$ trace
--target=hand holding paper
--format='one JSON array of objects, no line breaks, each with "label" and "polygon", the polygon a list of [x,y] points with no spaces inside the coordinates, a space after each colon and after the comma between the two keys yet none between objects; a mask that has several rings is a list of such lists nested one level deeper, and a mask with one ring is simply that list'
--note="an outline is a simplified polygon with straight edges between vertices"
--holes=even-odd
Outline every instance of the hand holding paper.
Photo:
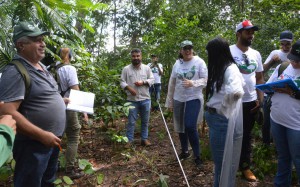
[{"label": "hand holding paper", "polygon": [[94,112],[93,108],[95,95],[94,93],[90,93],[71,89],[69,99],[70,101],[67,106],[67,110],[71,110],[79,112],[85,112],[89,114],[93,114]]},{"label": "hand holding paper", "polygon": [[264,84],[256,85],[256,88],[268,94],[276,92],[276,90],[281,91],[280,87],[284,89],[287,88],[287,86],[292,90],[297,91],[299,90],[297,86],[293,80],[291,79],[283,79],[285,80],[281,80],[274,82]]}]

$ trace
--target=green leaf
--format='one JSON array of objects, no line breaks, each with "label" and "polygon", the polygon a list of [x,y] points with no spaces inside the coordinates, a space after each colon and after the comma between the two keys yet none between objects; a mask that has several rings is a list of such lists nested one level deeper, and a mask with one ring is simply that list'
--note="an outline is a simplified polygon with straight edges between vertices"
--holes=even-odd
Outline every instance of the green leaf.
[{"label": "green leaf", "polygon": [[88,169],[83,171],[85,172],[83,173],[89,174],[93,174],[94,172],[95,171],[91,168]]},{"label": "green leaf", "polygon": [[57,179],[53,182],[56,186],[57,185],[62,183],[62,180],[59,178]]},{"label": "green leaf", "polygon": [[98,175],[97,176],[97,184],[99,185],[103,183],[104,179],[104,174],[100,174]]},{"label": "green leaf", "polygon": [[169,176],[161,174],[159,176],[159,183],[158,181],[159,187],[168,187],[167,180],[167,179]]},{"label": "green leaf", "polygon": [[79,168],[80,168],[84,170],[88,165],[92,165],[91,164],[88,160],[84,159],[79,159]]},{"label": "green leaf", "polygon": [[74,182],[67,176],[63,176],[63,179],[65,183],[69,185],[74,184]]}]

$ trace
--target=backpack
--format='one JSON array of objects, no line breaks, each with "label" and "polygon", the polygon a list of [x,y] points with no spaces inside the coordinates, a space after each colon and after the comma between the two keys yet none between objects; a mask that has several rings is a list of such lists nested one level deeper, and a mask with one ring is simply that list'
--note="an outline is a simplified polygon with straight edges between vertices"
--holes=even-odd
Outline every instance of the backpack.
[{"label": "backpack", "polygon": [[62,90],[61,85],[61,80],[58,73],[57,73],[59,68],[63,67],[64,66],[69,64],[60,63],[60,64],[54,66],[55,68],[54,74],[53,75],[58,85],[60,92],[61,90],[60,94],[63,98],[65,94],[65,93],[69,91],[70,89],[70,87],[68,87],[68,89],[64,91]]}]

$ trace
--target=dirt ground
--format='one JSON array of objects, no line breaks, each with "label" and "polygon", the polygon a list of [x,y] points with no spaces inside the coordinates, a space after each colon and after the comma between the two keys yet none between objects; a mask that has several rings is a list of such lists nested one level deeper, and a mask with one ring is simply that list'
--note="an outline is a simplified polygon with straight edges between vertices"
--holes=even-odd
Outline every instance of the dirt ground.
[{"label": "dirt ground", "polygon": [[[94,174],[86,176],[73,182],[77,183],[72,186],[101,186],[105,187],[114,186],[159,186],[158,182],[160,177],[167,181],[168,186],[173,187],[183,187],[188,185],[178,163],[171,143],[160,113],[156,112],[151,114],[149,138],[152,144],[150,147],[142,147],[140,144],[140,129],[138,124],[135,133],[135,146],[132,150],[124,148],[124,144],[114,142],[110,139],[112,131],[123,131],[127,119],[115,123],[115,127],[104,128],[100,125],[94,124],[93,128],[84,127],[82,131],[83,140],[79,149],[79,157],[87,159],[91,162],[98,171]],[[193,157],[181,162],[184,171],[190,187],[210,187],[213,183],[213,162],[208,159],[204,159],[203,168],[200,170],[196,169]],[[253,182],[246,182],[238,172],[236,183],[236,187],[271,187],[273,176],[266,176],[263,181]],[[173,126],[170,120],[167,120],[168,128],[178,153],[180,148],[177,134],[173,132]],[[207,129],[205,127],[201,134],[202,145],[208,145]],[[103,174],[104,178],[102,185],[97,185],[96,178],[98,174]]]},{"label": "dirt ground", "polygon": [[[96,172],[85,176],[79,179],[73,180],[74,184],[69,186],[76,187],[93,187],[97,186],[106,187],[130,187],[134,186],[143,187],[150,187],[165,186],[161,184],[166,181],[169,187],[184,187],[188,186],[195,187],[211,187],[213,184],[213,163],[210,159],[208,145],[207,127],[204,128],[200,127],[201,148],[204,162],[201,170],[196,169],[193,157],[181,162],[188,184],[187,183],[176,157],[162,118],[159,112],[151,113],[149,132],[149,139],[153,145],[144,148],[140,144],[140,125],[136,125],[135,136],[135,147],[131,149],[126,149],[123,143],[118,143],[110,138],[117,132],[124,133],[126,119],[118,121],[108,127],[98,122],[94,122],[92,126],[84,125],[81,132],[81,141],[78,152],[78,158],[89,160]],[[242,178],[239,172],[236,179],[236,187],[272,187],[272,181],[274,176],[267,176],[262,180],[255,182],[247,182]],[[173,132],[173,125],[170,119],[167,119],[167,125],[175,146],[179,154],[180,152],[180,147],[177,134]],[[12,186],[12,175],[9,181],[0,184],[0,186]],[[97,177],[101,175],[104,177],[101,183],[97,182]],[[57,177],[62,178],[64,174],[61,170]],[[63,151],[66,145],[62,143]]]}]

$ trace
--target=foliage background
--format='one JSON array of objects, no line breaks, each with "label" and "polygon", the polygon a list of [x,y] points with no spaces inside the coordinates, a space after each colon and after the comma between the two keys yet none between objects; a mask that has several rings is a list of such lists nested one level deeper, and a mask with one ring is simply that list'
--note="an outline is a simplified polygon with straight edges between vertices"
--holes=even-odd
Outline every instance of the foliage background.
[{"label": "foliage background", "polygon": [[[231,44],[235,44],[235,25],[244,19],[250,19],[252,23],[259,26],[260,31],[256,33],[253,47],[261,52],[264,61],[272,50],[279,48],[279,33],[284,30],[291,30],[297,40],[300,35],[299,27],[300,9],[300,0],[189,0],[185,1],[180,0],[65,0],[0,0],[0,7],[0,58],[0,69],[10,60],[15,52],[11,38],[14,25],[19,21],[30,20],[42,28],[51,32],[51,36],[47,38],[47,55],[43,62],[48,65],[59,59],[57,52],[61,46],[67,46],[73,49],[75,56],[72,63],[78,68],[81,89],[96,93],[95,118],[101,120],[106,124],[112,123],[126,113],[125,96],[119,86],[119,78],[122,67],[130,62],[129,51],[135,47],[142,48],[144,63],[150,62],[150,54],[154,53],[159,56],[160,61],[164,66],[165,74],[163,78],[164,94],[167,90],[167,83],[172,66],[178,55],[179,43],[186,39],[190,40],[194,43],[196,54],[206,60],[205,47],[208,41],[217,36],[225,37]],[[107,46],[114,47],[108,51]]]}]

